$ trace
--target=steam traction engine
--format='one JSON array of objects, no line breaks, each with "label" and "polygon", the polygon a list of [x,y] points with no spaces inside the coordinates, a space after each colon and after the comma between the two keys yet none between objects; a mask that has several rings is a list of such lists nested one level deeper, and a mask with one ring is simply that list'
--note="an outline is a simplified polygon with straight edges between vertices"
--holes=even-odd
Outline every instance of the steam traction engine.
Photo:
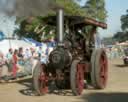
[{"label": "steam traction engine", "polygon": [[[102,89],[106,87],[108,75],[108,63],[106,54],[104,49],[100,48],[101,49],[96,49],[95,46],[95,35],[97,27],[106,28],[107,28],[107,25],[105,24],[92,19],[79,16],[63,16],[63,10],[60,9],[58,12],[57,17],[53,16],[47,18],[46,23],[52,25],[56,25],[56,20],[57,22],[57,30],[58,36],[57,43],[58,43],[56,48],[50,53],[49,58],[49,62],[46,64],[41,65],[39,62],[34,70],[33,81],[34,88],[39,95],[45,94],[46,93],[51,89],[56,87],[58,89],[71,88],[74,95],[80,95],[86,85],[85,82],[90,84],[95,88]],[[64,34],[64,30],[65,28],[65,32]]]}]

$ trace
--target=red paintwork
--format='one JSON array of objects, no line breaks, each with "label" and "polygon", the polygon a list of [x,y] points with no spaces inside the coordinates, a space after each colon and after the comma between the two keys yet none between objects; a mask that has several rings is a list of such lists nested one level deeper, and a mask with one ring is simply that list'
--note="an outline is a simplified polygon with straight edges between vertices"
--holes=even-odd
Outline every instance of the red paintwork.
[{"label": "red paintwork", "polygon": [[100,83],[99,84],[104,88],[106,86],[108,77],[108,62],[107,58],[104,54],[104,53],[101,54],[100,63]]},{"label": "red paintwork", "polygon": [[76,80],[76,85],[78,90],[79,96],[81,94],[84,88],[84,68],[83,64],[78,64],[77,67]]},{"label": "red paintwork", "polygon": [[[43,68],[42,71],[40,74],[39,78],[39,82],[40,86],[38,87],[40,87],[40,91],[42,94],[46,94],[48,92],[48,88],[47,83],[48,82],[46,74],[44,71],[44,70]],[[44,66],[42,67],[44,68]]]}]

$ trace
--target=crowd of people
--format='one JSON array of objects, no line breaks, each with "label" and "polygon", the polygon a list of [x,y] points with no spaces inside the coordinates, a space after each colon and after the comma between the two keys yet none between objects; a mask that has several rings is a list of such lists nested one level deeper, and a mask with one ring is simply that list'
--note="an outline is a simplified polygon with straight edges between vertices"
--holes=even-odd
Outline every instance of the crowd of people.
[{"label": "crowd of people", "polygon": [[114,46],[110,48],[106,48],[106,52],[109,59],[119,58],[123,58],[124,55],[125,57],[125,50],[124,52],[125,48],[118,46]]},{"label": "crowd of people", "polygon": [[[8,51],[8,53],[4,55],[2,54],[4,53],[0,52],[0,78],[5,75],[16,77],[17,77],[17,73],[20,72],[24,72],[25,68],[28,68],[26,69],[27,71],[30,66],[29,74],[32,74],[32,69],[31,69],[32,67],[29,62],[31,58],[35,58],[39,60],[40,60],[41,63],[45,63],[45,65],[48,61],[48,56],[53,49],[55,47],[48,47],[50,46],[52,45],[47,46],[46,45],[44,49],[44,46],[43,46],[27,48],[20,47],[17,49],[10,48]],[[110,48],[106,48],[107,55],[109,59],[117,58],[121,58],[123,57],[125,53],[124,54],[124,49],[120,47],[114,46]],[[6,69],[2,66],[5,65],[7,66],[7,69],[8,73],[4,73],[3,75],[3,70]],[[25,64],[28,65],[27,67],[23,68],[23,67]]]},{"label": "crowd of people", "polygon": [[3,66],[4,65],[6,65],[8,69],[8,73],[4,74],[5,75],[16,77],[17,77],[17,73],[19,72],[23,72],[23,70],[24,70],[22,66],[29,60],[27,59],[35,58],[41,61],[41,63],[47,63],[48,59],[48,57],[49,53],[54,49],[52,48],[47,47],[44,49],[40,46],[41,47],[33,48],[29,48],[23,49],[23,47],[20,47],[17,49],[10,48],[8,51],[9,52],[5,55],[3,55],[2,51],[0,54],[0,77],[1,77],[4,75],[2,74],[4,69]]}]

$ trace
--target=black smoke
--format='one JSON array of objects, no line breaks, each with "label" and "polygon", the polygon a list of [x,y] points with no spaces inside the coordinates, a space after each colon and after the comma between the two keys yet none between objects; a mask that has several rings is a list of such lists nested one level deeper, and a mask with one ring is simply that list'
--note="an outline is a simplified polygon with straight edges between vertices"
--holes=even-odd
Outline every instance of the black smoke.
[{"label": "black smoke", "polygon": [[44,15],[48,13],[49,11],[50,10],[51,10],[56,7],[56,3],[55,5],[54,0],[0,0],[0,13],[6,13],[8,15],[14,15],[19,17],[24,16],[35,16]]}]

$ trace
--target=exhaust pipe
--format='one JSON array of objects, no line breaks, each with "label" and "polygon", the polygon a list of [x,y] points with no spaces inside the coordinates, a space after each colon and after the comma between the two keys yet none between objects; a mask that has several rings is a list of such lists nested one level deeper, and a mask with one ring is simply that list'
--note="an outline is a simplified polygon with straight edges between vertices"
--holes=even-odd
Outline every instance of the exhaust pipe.
[{"label": "exhaust pipe", "polygon": [[63,42],[64,38],[63,39],[64,35],[63,36],[64,28],[64,13],[62,9],[59,9],[57,13],[57,27],[58,41],[58,46],[63,46]]}]

